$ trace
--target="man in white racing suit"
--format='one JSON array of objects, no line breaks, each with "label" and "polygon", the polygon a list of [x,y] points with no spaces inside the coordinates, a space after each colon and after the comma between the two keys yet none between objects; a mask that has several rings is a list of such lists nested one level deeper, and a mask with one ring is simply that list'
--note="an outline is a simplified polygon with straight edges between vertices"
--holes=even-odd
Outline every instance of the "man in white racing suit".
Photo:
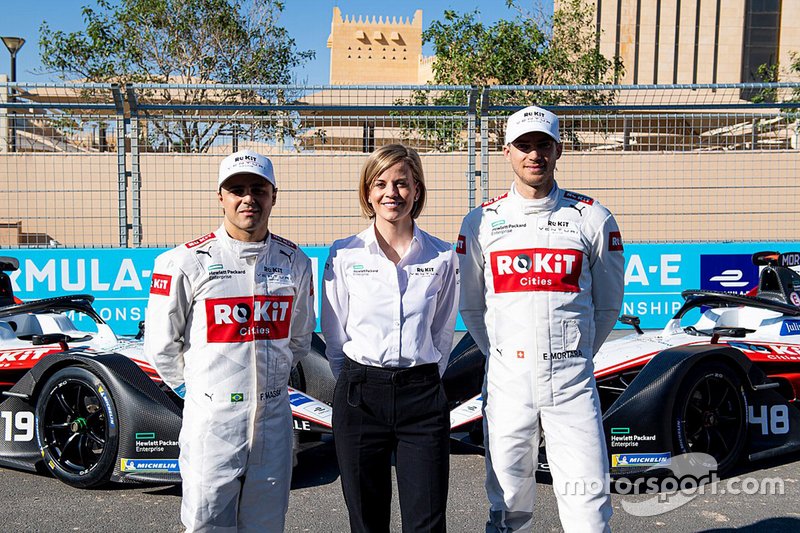
[{"label": "man in white racing suit", "polygon": [[555,164],[562,152],[557,116],[539,107],[527,107],[509,117],[503,151],[515,174],[511,190],[471,211],[464,219],[457,244],[461,273],[461,313],[468,330],[487,359],[483,394],[487,476],[486,487],[491,506],[486,532],[528,531],[532,530],[538,448],[543,431],[561,522],[566,531],[606,531],[612,510],[605,484],[608,464],[592,358],[614,326],[622,303],[624,266],[621,235],[612,213],[589,197],[560,189],[554,179]]},{"label": "man in white racing suit", "polygon": [[160,255],[155,262],[146,319],[144,351],[164,381],[185,399],[179,463],[183,484],[181,518],[188,531],[283,531],[289,495],[292,460],[292,421],[287,389],[291,367],[309,351],[314,322],[311,261],[296,245],[268,231],[268,217],[278,195],[271,160],[255,152],[239,151],[225,158],[220,165],[218,197],[225,215],[221,228]]}]

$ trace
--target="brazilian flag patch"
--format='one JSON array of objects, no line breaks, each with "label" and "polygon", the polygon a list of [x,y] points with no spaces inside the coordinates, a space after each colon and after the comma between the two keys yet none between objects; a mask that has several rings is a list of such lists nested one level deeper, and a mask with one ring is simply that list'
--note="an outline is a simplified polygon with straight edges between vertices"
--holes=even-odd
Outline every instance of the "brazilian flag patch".
[{"label": "brazilian flag patch", "polygon": [[243,402],[244,398],[244,394],[242,393],[231,393],[230,399],[231,403],[234,403]]}]

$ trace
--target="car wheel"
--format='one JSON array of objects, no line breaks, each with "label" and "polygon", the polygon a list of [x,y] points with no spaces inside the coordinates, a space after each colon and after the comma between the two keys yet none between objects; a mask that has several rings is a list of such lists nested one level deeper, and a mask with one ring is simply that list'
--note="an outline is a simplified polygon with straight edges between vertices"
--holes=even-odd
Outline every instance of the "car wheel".
[{"label": "car wheel", "polygon": [[88,369],[81,367],[67,367],[56,372],[44,385],[38,398],[36,409],[37,429],[37,438],[45,463],[56,478],[74,487],[86,488],[102,484],[108,480],[112,472],[118,448],[117,414],[111,394],[103,381]]},{"label": "car wheel", "polygon": [[700,363],[691,370],[678,390],[673,419],[678,454],[687,453],[703,453],[713,456],[717,463],[717,472],[721,475],[728,471],[738,460],[746,438],[746,400],[740,378],[728,365],[716,362]]}]

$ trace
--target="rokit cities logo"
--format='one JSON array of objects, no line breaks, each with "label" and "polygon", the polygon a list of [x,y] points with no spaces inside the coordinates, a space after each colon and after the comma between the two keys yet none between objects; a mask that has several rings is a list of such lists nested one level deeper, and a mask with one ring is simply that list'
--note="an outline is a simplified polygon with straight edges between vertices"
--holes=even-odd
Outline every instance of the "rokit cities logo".
[{"label": "rokit cities logo", "polygon": [[259,296],[253,297],[218,298],[206,300],[207,334],[207,343],[226,343],[257,340],[271,340],[288,338],[293,298],[292,296]]},{"label": "rokit cities logo", "polygon": [[409,270],[409,275],[412,276],[433,277],[439,275],[435,267],[421,266],[412,266]]},{"label": "rokit cities logo", "polygon": [[579,281],[582,268],[583,253],[579,250],[535,248],[491,252],[490,257],[495,293],[510,292],[550,291],[557,292],[579,292]]}]

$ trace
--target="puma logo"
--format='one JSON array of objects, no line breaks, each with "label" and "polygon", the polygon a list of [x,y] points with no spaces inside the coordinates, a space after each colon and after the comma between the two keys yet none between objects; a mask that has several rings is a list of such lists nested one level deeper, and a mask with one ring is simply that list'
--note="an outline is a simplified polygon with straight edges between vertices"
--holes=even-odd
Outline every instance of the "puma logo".
[{"label": "puma logo", "polygon": [[572,204],[567,207],[570,207],[574,209],[579,212],[580,216],[582,216],[582,212],[584,208],[585,209],[586,206],[578,207],[577,204]]}]

